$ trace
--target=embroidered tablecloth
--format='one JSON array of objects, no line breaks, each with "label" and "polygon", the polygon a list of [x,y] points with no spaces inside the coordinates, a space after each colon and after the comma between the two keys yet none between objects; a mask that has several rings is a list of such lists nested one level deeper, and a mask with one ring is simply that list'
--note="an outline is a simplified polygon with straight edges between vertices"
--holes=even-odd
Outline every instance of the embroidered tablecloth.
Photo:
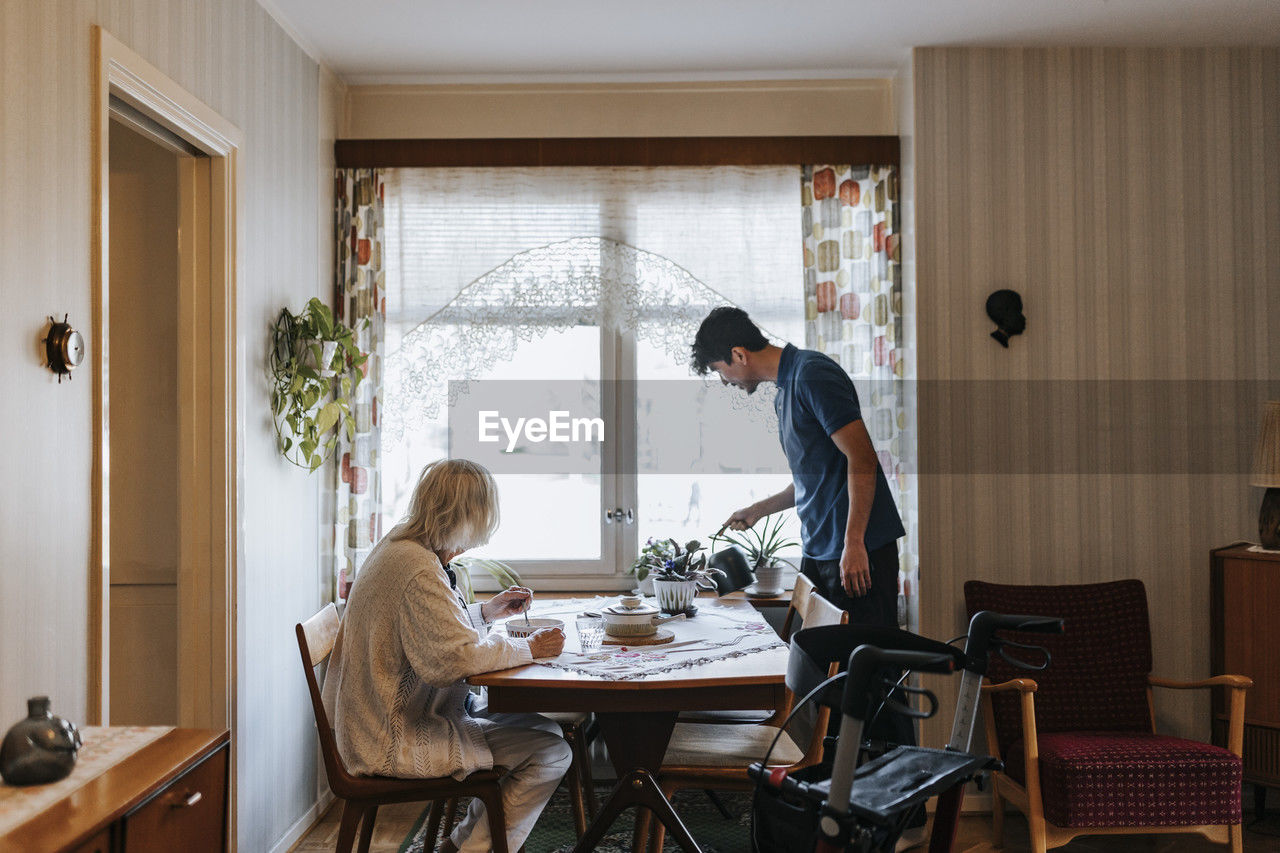
[{"label": "embroidered tablecloth", "polygon": [[743,656],[785,645],[773,629],[753,608],[723,605],[711,600],[699,600],[697,613],[692,619],[676,619],[661,626],[672,631],[674,638],[670,644],[646,646],[623,646],[605,645],[596,653],[582,655],[573,617],[586,610],[596,611],[615,603],[618,599],[601,597],[566,599],[538,604],[536,598],[531,615],[562,619],[566,624],[566,641],[564,653],[555,658],[535,661],[535,665],[617,680],[637,679],[675,670]]},{"label": "embroidered tablecloth", "polygon": [[57,782],[43,785],[25,786],[0,785],[0,835],[30,819],[53,803],[86,784],[122,760],[172,730],[169,726],[119,726],[115,727],[81,727],[82,743],[74,769],[69,776]]}]

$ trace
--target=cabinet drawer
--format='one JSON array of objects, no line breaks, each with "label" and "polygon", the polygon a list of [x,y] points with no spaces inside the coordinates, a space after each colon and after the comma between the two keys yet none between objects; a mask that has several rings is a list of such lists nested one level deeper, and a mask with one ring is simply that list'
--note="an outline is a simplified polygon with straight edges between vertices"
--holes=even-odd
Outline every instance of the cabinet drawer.
[{"label": "cabinet drawer", "polygon": [[147,802],[125,817],[123,829],[123,849],[129,853],[151,853],[155,851],[225,851],[226,788],[229,750],[224,747],[217,750],[172,782]]}]

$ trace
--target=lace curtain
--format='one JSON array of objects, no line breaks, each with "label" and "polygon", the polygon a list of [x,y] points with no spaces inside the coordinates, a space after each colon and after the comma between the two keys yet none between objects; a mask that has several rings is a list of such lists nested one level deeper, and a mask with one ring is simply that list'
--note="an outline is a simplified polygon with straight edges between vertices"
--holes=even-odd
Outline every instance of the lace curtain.
[{"label": "lace curtain", "polygon": [[879,166],[813,165],[802,168],[805,329],[805,346],[824,352],[842,365],[854,379],[866,424],[909,535],[900,543],[900,574],[904,595],[898,621],[906,626],[915,608],[916,540],[909,462],[914,454],[907,402],[910,351],[904,323],[899,234],[899,207],[896,168]]},{"label": "lace curtain", "polygon": [[327,597],[344,599],[359,567],[381,535],[381,434],[379,405],[382,398],[386,296],[383,235],[384,183],[381,171],[371,169],[349,169],[336,172],[335,245],[335,315],[356,330],[356,343],[368,355],[352,406],[357,433],[350,441],[343,430],[330,474],[330,486],[324,506],[326,529],[333,533],[322,546],[322,556],[331,568]]}]

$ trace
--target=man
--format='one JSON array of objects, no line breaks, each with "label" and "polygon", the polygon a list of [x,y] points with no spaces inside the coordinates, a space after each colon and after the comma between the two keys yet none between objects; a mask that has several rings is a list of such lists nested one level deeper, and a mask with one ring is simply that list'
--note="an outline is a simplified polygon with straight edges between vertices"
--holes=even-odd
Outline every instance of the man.
[{"label": "man", "polygon": [[[776,407],[780,440],[792,474],[792,486],[731,514],[725,525],[738,531],[751,527],[762,517],[794,506],[801,521],[803,553],[801,569],[823,596],[849,613],[851,623],[883,627],[897,627],[898,538],[906,534],[862,417],[854,385],[845,370],[821,352],[771,345],[743,309],[722,306],[711,311],[699,328],[692,346],[692,367],[700,376],[714,370],[724,382],[753,393],[762,381],[777,383]],[[914,735],[910,720],[895,714],[883,714],[871,735],[914,745]]]},{"label": "man", "polygon": [[762,381],[777,383],[776,407],[780,440],[792,474],[792,486],[730,515],[727,525],[740,531],[752,526],[762,517],[794,506],[801,521],[803,550],[802,569],[825,597],[848,612],[852,623],[889,627],[897,626],[897,539],[906,534],[862,417],[854,385],[842,367],[820,352],[771,345],[742,309],[724,306],[713,310],[701,325],[693,343],[692,368],[702,376],[714,369],[723,382],[753,393]]}]

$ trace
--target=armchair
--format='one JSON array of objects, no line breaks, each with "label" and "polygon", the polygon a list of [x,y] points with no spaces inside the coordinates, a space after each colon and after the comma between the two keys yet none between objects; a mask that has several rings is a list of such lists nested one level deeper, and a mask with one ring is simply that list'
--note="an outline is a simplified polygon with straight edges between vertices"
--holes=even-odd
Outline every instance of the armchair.
[{"label": "armchair", "polygon": [[[1083,834],[1194,832],[1240,853],[1242,848],[1241,809],[1242,747],[1245,692],[1253,682],[1244,676],[1228,675],[1187,683],[1152,677],[1151,638],[1145,587],[1139,580],[1060,586],[1019,586],[970,581],[963,586],[969,615],[981,610],[1058,616],[1066,620],[1064,635],[1038,636],[1032,641],[1051,650],[1052,664],[1033,680],[995,657],[984,690],[988,747],[1006,763],[1004,772],[993,774],[993,843],[1002,844],[1004,799],[1016,805],[1028,818],[1033,853],[1041,853]],[[1230,691],[1228,749],[1156,733],[1151,688],[1219,688]]]}]

